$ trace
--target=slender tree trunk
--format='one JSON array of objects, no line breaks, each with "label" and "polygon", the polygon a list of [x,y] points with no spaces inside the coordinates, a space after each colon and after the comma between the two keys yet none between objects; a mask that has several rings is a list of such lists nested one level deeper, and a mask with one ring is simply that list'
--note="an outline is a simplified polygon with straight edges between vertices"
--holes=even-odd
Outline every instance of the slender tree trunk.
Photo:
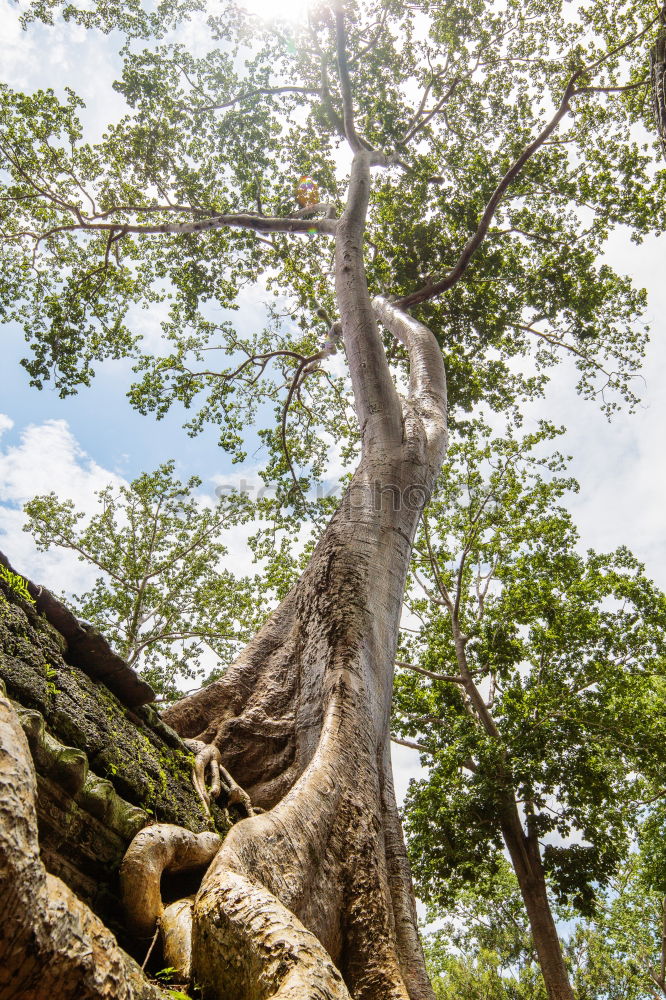
[{"label": "slender tree trunk", "polygon": [[[512,862],[528,917],[531,933],[549,1000],[575,1000],[564,961],[560,940],[549,903],[545,877],[537,838],[533,832],[525,834],[513,792],[506,791],[500,818],[501,831]],[[477,687],[468,664],[464,640],[459,624],[456,610],[451,604],[452,625],[458,666],[473,711],[488,735],[494,740],[501,740],[500,734],[485,699]]]},{"label": "slender tree trunk", "polygon": [[534,834],[524,834],[515,804],[511,803],[507,817],[502,823],[502,834],[513,864],[528,917],[531,933],[549,1000],[575,1000],[562,952],[561,944],[548,899],[546,882],[537,839]]}]

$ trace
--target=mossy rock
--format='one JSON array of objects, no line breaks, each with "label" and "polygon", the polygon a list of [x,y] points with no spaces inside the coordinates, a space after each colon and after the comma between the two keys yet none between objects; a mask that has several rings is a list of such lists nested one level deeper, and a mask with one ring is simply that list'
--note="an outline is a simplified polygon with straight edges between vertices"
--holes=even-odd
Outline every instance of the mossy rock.
[{"label": "mossy rock", "polygon": [[[0,596],[0,677],[5,682],[8,695],[27,709],[39,712],[44,720],[47,732],[66,747],[83,752],[93,773],[110,782],[122,798],[147,812],[157,821],[178,824],[197,832],[210,828],[211,824],[191,784],[192,757],[176,733],[164,723],[150,705],[133,711],[125,706],[102,684],[91,679],[80,669],[66,662],[62,639],[58,632],[28,604],[2,592]],[[230,824],[226,811],[214,808],[214,819],[219,832],[226,832]]]}]

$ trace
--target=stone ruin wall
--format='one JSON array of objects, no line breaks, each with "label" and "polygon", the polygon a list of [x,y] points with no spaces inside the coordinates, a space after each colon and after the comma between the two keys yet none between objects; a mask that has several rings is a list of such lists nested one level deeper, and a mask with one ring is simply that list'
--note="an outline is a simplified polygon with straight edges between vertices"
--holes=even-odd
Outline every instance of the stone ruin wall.
[{"label": "stone ruin wall", "polygon": [[[215,829],[223,835],[237,816],[214,804],[210,820],[191,784],[193,757],[178,735],[161,720],[152,702],[154,692],[112,651],[101,635],[79,621],[50,592],[27,582],[35,604],[23,599],[0,578],[0,685],[14,703],[30,745],[38,781],[38,814],[40,849],[46,869],[63,880],[116,934],[120,944],[141,961],[145,944],[129,940],[124,932],[119,896],[118,869],[131,839],[142,827],[154,822],[173,823],[196,832]],[[183,891],[183,886],[174,886],[174,898]],[[0,562],[10,569],[7,559],[0,553]]]}]

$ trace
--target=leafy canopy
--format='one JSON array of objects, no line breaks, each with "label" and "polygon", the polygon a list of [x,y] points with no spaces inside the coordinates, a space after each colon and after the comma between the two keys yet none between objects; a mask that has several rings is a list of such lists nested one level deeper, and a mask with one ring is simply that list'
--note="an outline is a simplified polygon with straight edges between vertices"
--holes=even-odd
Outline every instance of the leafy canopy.
[{"label": "leafy canopy", "polygon": [[[90,383],[97,365],[108,358],[135,357],[138,379],[130,399],[140,409],[162,415],[176,402],[190,410],[190,433],[214,423],[222,446],[239,461],[247,453],[247,427],[255,426],[269,452],[266,477],[282,486],[281,503],[295,504],[292,475],[325,477],[327,451],[334,442],[352,453],[357,439],[341,365],[324,357],[288,396],[305,358],[318,354],[329,320],[334,321],[332,237],[348,180],[349,153],[342,137],[343,102],[336,50],[336,6],[316,5],[301,20],[265,22],[231,3],[190,0],[75,3],[34,0],[23,15],[26,27],[63,18],[123,40],[116,87],[127,109],[97,140],[84,135],[82,98],[69,89],[20,93],[5,85],[0,89],[1,211],[0,318],[20,323],[32,347],[24,363],[36,387],[51,381],[64,396]],[[452,420],[483,400],[502,410],[543,389],[548,368],[564,354],[576,361],[582,391],[612,409],[622,397],[634,403],[634,374],[644,349],[643,293],[599,258],[611,230],[627,226],[635,239],[664,228],[666,171],[655,168],[646,55],[659,27],[653,2],[520,0],[403,4],[371,1],[345,4],[346,48],[359,141],[388,155],[387,165],[374,174],[367,228],[367,271],[371,293],[384,292],[411,306],[438,334],[446,357]],[[232,320],[250,286],[276,296],[265,326]],[[302,212],[293,193],[302,174],[316,179],[323,205]],[[156,352],[142,343],[139,308],[160,319],[164,339]],[[402,350],[390,345],[396,375],[405,363]]]},{"label": "leafy canopy", "polygon": [[214,654],[214,662],[227,663],[261,622],[261,606],[255,600],[258,590],[251,578],[238,577],[220,565],[227,551],[222,541],[224,533],[241,519],[245,503],[242,495],[213,506],[194,494],[202,481],[195,476],[183,484],[175,478],[173,461],[120,487],[107,486],[98,493],[98,510],[89,517],[76,510],[72,500],[59,500],[54,493],[33,498],[24,506],[28,517],[24,530],[31,532],[40,551],[55,547],[71,550],[100,573],[90,591],[69,598],[78,614],[104,632],[127,662],[141,671],[164,699],[176,696],[184,680],[201,677],[208,652]]},{"label": "leafy canopy", "polygon": [[[436,677],[402,669],[396,683],[395,724],[400,734],[422,746],[428,776],[411,786],[405,813],[416,878],[423,896],[433,904],[451,899],[470,885],[491,885],[502,868],[502,817],[508,796],[516,801],[529,831],[542,845],[543,864],[554,896],[587,915],[594,910],[596,888],[607,884],[630,845],[637,818],[638,803],[661,788],[664,764],[664,713],[656,709],[656,687],[663,682],[666,648],[666,598],[645,575],[642,565],[623,547],[609,554],[579,553],[577,532],[562,501],[576,484],[563,476],[563,457],[539,454],[557,432],[545,424],[536,434],[492,440],[472,436],[452,447],[418,539],[410,607],[418,627],[404,642],[402,657]],[[456,641],[464,643],[470,684],[462,676]]]}]

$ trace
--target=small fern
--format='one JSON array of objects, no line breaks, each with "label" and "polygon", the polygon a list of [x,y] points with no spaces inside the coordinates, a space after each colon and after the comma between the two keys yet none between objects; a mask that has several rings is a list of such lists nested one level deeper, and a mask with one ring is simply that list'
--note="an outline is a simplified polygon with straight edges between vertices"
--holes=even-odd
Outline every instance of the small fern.
[{"label": "small fern", "polygon": [[0,563],[0,578],[14,594],[31,604],[35,605],[35,601],[29,592],[27,581],[21,576],[13,572]]}]

